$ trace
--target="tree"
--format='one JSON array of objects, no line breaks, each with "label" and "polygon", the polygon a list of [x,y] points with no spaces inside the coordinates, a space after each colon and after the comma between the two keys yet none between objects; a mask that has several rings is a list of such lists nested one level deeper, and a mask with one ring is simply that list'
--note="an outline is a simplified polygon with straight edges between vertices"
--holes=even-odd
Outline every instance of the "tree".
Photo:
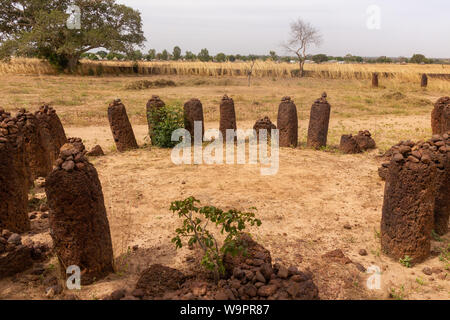
[{"label": "tree", "polygon": [[217,62],[225,62],[226,60],[226,55],[224,53],[220,53],[216,55],[214,59]]},{"label": "tree", "polygon": [[173,60],[177,60],[176,61],[181,59],[181,51],[180,47],[176,46],[175,46],[173,50]]},{"label": "tree", "polygon": [[314,55],[312,58],[313,61],[319,64],[320,63],[328,61],[328,59],[327,55],[323,54],[316,54],[318,55]]},{"label": "tree", "polygon": [[169,55],[167,50],[165,49],[164,49],[161,54],[160,59],[165,61],[169,60]]},{"label": "tree", "polygon": [[313,45],[319,46],[322,41],[322,37],[317,29],[316,29],[310,24],[300,19],[296,21],[291,23],[290,28],[290,33],[291,32],[289,40],[285,43],[283,45],[286,51],[293,53],[298,57],[299,61],[300,73],[299,72],[300,77],[304,77],[304,65],[306,58],[308,48]]},{"label": "tree", "polygon": [[[0,0],[0,58],[8,59],[13,55],[22,56],[33,55],[44,58],[57,67],[74,71],[82,54],[96,48],[103,48],[114,51],[128,53],[134,50],[135,45],[141,46],[145,39],[142,29],[142,22],[140,12],[124,5],[117,4],[115,0],[92,1],[84,0]],[[68,29],[67,22],[69,17],[68,8],[73,4],[81,9],[81,29]]]},{"label": "tree", "polygon": [[410,63],[415,63],[419,64],[423,63],[427,63],[429,62],[427,58],[422,54],[414,54],[410,60],[409,59]]},{"label": "tree", "polygon": [[137,50],[133,51],[128,54],[127,54],[126,58],[129,60],[135,61],[139,61],[143,59],[144,55],[143,54],[140,50]]},{"label": "tree", "polygon": [[279,58],[278,57],[275,51],[270,51],[270,54],[269,52],[272,61],[278,61]]},{"label": "tree", "polygon": [[102,58],[100,59],[105,59],[108,54],[106,51],[100,50],[102,51],[98,51],[96,54]]},{"label": "tree", "polygon": [[227,58],[228,61],[232,62],[236,61],[236,57],[233,55],[228,55]]},{"label": "tree", "polygon": [[197,56],[200,61],[205,62],[210,61],[211,59],[211,57],[209,55],[209,51],[205,48],[200,51],[200,52]]},{"label": "tree", "polygon": [[155,59],[156,57],[156,50],[154,49],[150,49],[148,52],[147,56],[146,54],[146,59],[147,61],[151,61]]},{"label": "tree", "polygon": [[186,51],[185,55],[185,59],[189,61],[194,61],[196,58],[195,54],[190,51]]}]

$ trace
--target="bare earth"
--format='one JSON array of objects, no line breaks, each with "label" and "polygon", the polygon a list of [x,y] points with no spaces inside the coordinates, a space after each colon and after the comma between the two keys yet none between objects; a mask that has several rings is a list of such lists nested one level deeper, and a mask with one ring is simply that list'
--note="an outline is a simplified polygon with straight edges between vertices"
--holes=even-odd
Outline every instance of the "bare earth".
[{"label": "bare earth", "polygon": [[[243,210],[256,207],[263,223],[260,228],[250,230],[258,241],[271,251],[273,260],[312,271],[322,299],[450,299],[450,279],[449,262],[439,258],[439,250],[450,244],[450,234],[431,244],[435,255],[423,263],[409,269],[381,253],[379,234],[384,185],[377,173],[380,162],[376,157],[380,150],[358,155],[344,155],[334,150],[340,134],[366,129],[372,132],[375,140],[385,146],[403,139],[416,139],[429,134],[429,105],[423,113],[391,116],[344,117],[332,119],[330,126],[330,148],[325,151],[314,151],[301,147],[296,149],[284,148],[280,150],[280,166],[278,174],[273,176],[261,176],[260,165],[174,165],[171,161],[170,150],[146,147],[121,154],[114,151],[110,129],[106,126],[66,126],[66,135],[82,137],[88,150],[96,144],[101,145],[107,156],[91,159],[98,171],[103,188],[116,258],[116,273],[75,293],[82,299],[100,299],[119,287],[134,288],[139,272],[150,264],[159,263],[194,273],[198,268],[200,256],[198,251],[184,248],[178,252],[170,241],[180,221],[169,210],[170,202],[194,196],[205,205],[209,204],[224,208],[235,208]],[[9,278],[0,281],[0,299],[46,299],[43,285],[25,273],[16,279]],[[369,274],[359,271],[354,264],[343,265],[325,260],[322,255],[334,249],[340,249],[353,261],[367,268],[374,265],[381,269],[381,290],[369,290],[366,285]],[[147,126],[134,123],[133,127],[139,144],[144,145],[146,141]],[[425,267],[438,267],[448,274],[445,280],[434,275],[428,276],[421,271]],[[300,120],[299,139],[303,144],[306,140],[308,115]],[[58,274],[56,256],[45,264],[50,273]],[[30,237],[34,240],[51,242],[48,230]],[[238,121],[238,128],[251,129],[255,119]],[[206,123],[206,129],[219,127],[217,120]],[[366,249],[368,256],[359,256],[360,249]],[[36,190],[38,195],[44,190]],[[138,250],[132,249],[137,244]]]}]

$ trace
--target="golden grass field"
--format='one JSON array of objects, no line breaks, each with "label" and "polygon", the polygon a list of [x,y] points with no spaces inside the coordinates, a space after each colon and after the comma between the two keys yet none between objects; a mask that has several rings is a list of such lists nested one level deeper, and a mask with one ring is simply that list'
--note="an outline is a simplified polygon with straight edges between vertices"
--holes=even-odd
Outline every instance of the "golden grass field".
[{"label": "golden grass field", "polygon": [[[43,102],[49,103],[58,111],[68,135],[82,137],[88,149],[99,143],[106,153],[105,157],[91,159],[98,171],[103,188],[115,251],[117,272],[109,277],[83,289],[77,295],[84,299],[99,299],[118,288],[133,288],[140,271],[150,264],[159,263],[182,269],[187,273],[198,273],[199,251],[184,249],[176,251],[170,240],[179,221],[168,209],[171,201],[183,199],[192,195],[201,200],[203,204],[244,210],[255,206],[264,225],[257,230],[250,230],[260,242],[270,250],[274,261],[313,271],[321,299],[450,299],[450,256],[443,253],[450,244],[450,235],[442,237],[441,241],[432,241],[433,257],[409,269],[381,254],[379,234],[384,184],[376,173],[380,162],[376,156],[400,140],[428,138],[431,134],[430,114],[435,100],[450,93],[448,82],[431,80],[428,89],[420,88],[419,82],[395,79],[380,79],[380,89],[371,89],[370,80],[342,79],[255,77],[250,88],[245,77],[207,77],[187,75],[167,76],[118,76],[87,77],[63,75],[49,75],[35,71],[28,75],[9,73],[0,80],[1,107],[13,111],[23,107],[34,111]],[[220,99],[226,93],[235,100],[238,128],[250,129],[257,119],[267,115],[276,124],[277,109],[282,96],[291,96],[298,108],[300,145],[297,149],[285,148],[280,149],[280,169],[277,175],[266,177],[259,175],[259,165],[174,165],[170,159],[170,150],[145,147],[147,132],[145,116],[145,103],[155,93],[168,104],[180,106],[190,98],[197,97],[202,101],[207,129],[218,128]],[[116,153],[106,114],[108,102],[119,97],[126,107],[141,149],[120,154]],[[308,150],[305,146],[310,106],[325,90],[332,108],[328,149],[321,151]],[[350,259],[365,266],[378,265],[382,271],[382,289],[371,291],[366,288],[367,274],[359,272],[355,266],[326,262],[320,256],[339,247]],[[378,145],[376,150],[358,155],[344,155],[335,150],[342,134],[355,133],[364,129],[369,129]],[[38,280],[13,282],[7,279],[0,281],[0,297],[26,299],[45,298],[44,289]],[[156,80],[161,78],[173,80],[178,86],[140,90],[126,89],[129,84],[139,80]],[[424,267],[440,267],[448,277],[427,276],[421,272]],[[391,68],[417,68],[410,72],[438,72],[439,66],[396,66]],[[35,240],[51,242],[49,232],[29,236]],[[46,266],[51,274],[56,274],[50,266],[58,264],[54,257]],[[367,257],[357,254],[360,249],[368,250]],[[134,245],[140,246],[136,252],[129,249]],[[37,195],[44,190],[35,190]]]}]

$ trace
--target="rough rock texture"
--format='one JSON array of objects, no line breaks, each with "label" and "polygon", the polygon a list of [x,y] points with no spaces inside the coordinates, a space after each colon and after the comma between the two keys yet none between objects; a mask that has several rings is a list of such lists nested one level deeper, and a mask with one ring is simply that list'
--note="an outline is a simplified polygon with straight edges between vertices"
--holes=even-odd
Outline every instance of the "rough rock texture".
[{"label": "rough rock texture", "polygon": [[360,153],[367,150],[373,149],[377,146],[375,142],[371,136],[371,133],[367,130],[359,131],[358,135],[353,136],[352,134],[342,136],[341,139],[339,148],[341,152],[348,154]]},{"label": "rough rock texture", "polygon": [[0,251],[0,279],[11,276],[17,273],[23,272],[31,267],[33,263],[31,256],[31,248],[21,245],[17,246],[13,246],[9,249],[10,251],[2,253]]},{"label": "rough rock texture", "polygon": [[100,145],[96,145],[85,155],[90,156],[96,157],[105,155]]},{"label": "rough rock texture", "polygon": [[72,137],[68,138],[68,143],[72,145],[76,148],[79,153],[83,153],[86,149],[81,138],[75,137]]},{"label": "rough rock texture", "polygon": [[342,135],[340,142],[339,149],[342,152],[346,154],[350,154],[361,153],[362,151],[359,146],[356,140],[351,134],[348,135]]},{"label": "rough rock texture", "polygon": [[292,300],[313,300],[318,299],[318,290],[313,281],[311,273],[299,271],[296,267],[287,267],[277,264],[272,265],[269,251],[255,242],[247,235],[242,235],[240,240],[248,244],[247,255],[235,257],[227,256],[224,262],[228,272],[225,277],[216,284],[211,280],[203,280],[193,277],[184,276],[180,271],[159,265],[154,265],[144,271],[139,280],[134,291],[135,297],[146,299],[201,300],[213,299],[220,300]]},{"label": "rough rock texture", "polygon": [[17,118],[13,118],[1,108],[0,110],[0,227],[8,229],[14,232],[21,233],[30,230],[30,222],[28,216],[28,192],[30,187],[31,173],[27,161],[25,149],[23,132],[17,122]]},{"label": "rough rock texture", "polygon": [[321,98],[315,101],[311,108],[309,126],[308,130],[307,145],[308,147],[318,149],[326,146],[329,124],[331,107],[327,101],[327,94],[323,93]]},{"label": "rough rock texture", "polygon": [[165,103],[161,100],[159,96],[155,95],[153,95],[149,100],[146,105],[147,119],[149,130],[149,136],[151,140],[152,145],[155,145],[155,141],[153,131],[153,127],[152,123],[157,123],[161,120],[159,118],[155,113],[155,111],[164,107],[165,107]]},{"label": "rough rock texture", "polygon": [[82,284],[89,284],[102,278],[113,271],[113,255],[111,238],[102,189],[97,172],[93,165],[87,161],[84,155],[85,151],[80,151],[79,147],[72,144],[66,144],[61,149],[60,156],[56,162],[56,166],[51,174],[47,177],[45,189],[50,209],[49,216],[50,228],[55,250],[61,265],[63,273],[69,265],[78,265],[81,269],[82,275]]},{"label": "rough rock texture", "polygon": [[266,116],[264,118],[257,120],[253,127],[253,128],[256,132],[257,137],[259,137],[259,131],[265,129],[267,132],[267,137],[270,137],[271,135],[271,131],[272,129],[276,129],[276,126],[271,122],[270,118]]},{"label": "rough rock texture", "polygon": [[54,109],[46,104],[39,108],[39,109],[35,114],[39,124],[41,132],[41,137],[44,145],[49,145],[50,151],[51,162],[53,163],[57,158],[59,154],[60,149],[67,141],[66,135],[64,129],[60,120]]},{"label": "rough rock texture", "polygon": [[179,289],[181,285],[185,280],[185,276],[179,271],[175,269],[158,264],[155,264],[143,271],[136,285],[136,289],[141,289],[148,298],[153,298],[162,297],[165,292]]},{"label": "rough rock texture", "polygon": [[372,76],[372,87],[377,88],[379,85],[379,74],[377,73],[373,73]]},{"label": "rough rock texture", "polygon": [[28,112],[24,109],[20,109],[16,116],[18,120],[17,123],[19,127],[23,132],[25,153],[26,153],[27,162],[29,166],[31,175],[30,176],[31,181],[33,181],[39,177],[46,177],[51,171],[53,166],[51,153],[52,153],[50,142],[46,138],[42,128],[39,124],[39,122],[34,114]]},{"label": "rough rock texture", "polygon": [[434,106],[434,108],[432,111],[431,118],[432,134],[442,134],[447,133],[450,129],[450,97],[443,97],[438,99]]},{"label": "rough rock texture", "polygon": [[133,130],[128,117],[125,106],[122,103],[120,99],[116,99],[109,105],[108,110],[108,118],[113,136],[118,151],[123,152],[132,149],[137,149],[138,147]]},{"label": "rough rock texture", "polygon": [[[387,161],[389,161],[398,153],[412,152],[414,156],[419,158],[427,163],[432,162],[436,165],[437,169],[436,179],[435,183],[437,187],[434,212],[434,231],[441,236],[448,232],[448,225],[450,213],[450,197],[447,195],[450,194],[450,140],[449,138],[450,132],[440,135],[435,135],[427,141],[420,141],[416,143],[409,140],[400,142],[389,149],[384,156]],[[389,165],[389,162],[384,162],[379,169],[379,175],[384,180],[386,179]]]},{"label": "rough rock texture", "polygon": [[429,257],[431,244],[430,240],[434,219],[434,208],[436,192],[436,181],[437,173],[435,164],[429,161],[429,157],[423,156],[407,147],[396,152],[391,159],[385,189],[381,225],[381,244],[383,252],[396,259],[411,257],[413,263],[418,263]]},{"label": "rough rock texture", "polygon": [[220,127],[219,129],[222,134],[224,141],[226,141],[226,130],[229,129],[235,130],[237,129],[236,122],[236,118],[234,102],[232,98],[230,98],[226,95],[224,95],[221,102],[220,107]]},{"label": "rough rock texture", "polygon": [[192,141],[194,141],[194,124],[196,121],[201,122],[202,126],[202,142],[203,140],[205,128],[204,130],[204,122],[203,109],[202,104],[200,100],[195,98],[188,101],[184,104],[184,123],[185,129],[190,132]]},{"label": "rough rock texture", "polygon": [[296,106],[290,97],[283,97],[280,105],[279,106],[278,113],[277,126],[279,130],[279,147],[297,147],[298,143],[298,123],[297,110]]},{"label": "rough rock texture", "polygon": [[426,88],[428,84],[428,78],[426,74],[422,74],[421,79],[421,86],[422,88]]}]

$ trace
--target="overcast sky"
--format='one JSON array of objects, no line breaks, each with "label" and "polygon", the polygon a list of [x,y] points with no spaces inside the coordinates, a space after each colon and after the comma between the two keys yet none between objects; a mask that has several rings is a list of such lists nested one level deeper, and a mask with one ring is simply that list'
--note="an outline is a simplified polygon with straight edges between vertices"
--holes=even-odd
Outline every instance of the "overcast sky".
[{"label": "overcast sky", "polygon": [[[312,24],[322,32],[323,44],[318,48],[312,48],[311,53],[325,53],[333,56],[350,54],[364,56],[411,56],[415,53],[422,53],[429,57],[450,57],[450,0],[444,0],[257,0],[119,0],[117,1],[139,10],[142,15],[145,35],[147,39],[146,49],[154,48],[158,51],[165,49],[171,50],[178,44],[184,53],[187,49],[197,54],[202,48],[207,48],[212,55],[221,52],[229,54],[267,54],[272,49],[281,55],[286,54],[279,44],[288,38],[290,23],[299,17]],[[380,9],[380,29],[376,28],[377,23],[376,12],[369,17],[366,9],[374,5]],[[373,29],[367,27],[368,19]]]}]

